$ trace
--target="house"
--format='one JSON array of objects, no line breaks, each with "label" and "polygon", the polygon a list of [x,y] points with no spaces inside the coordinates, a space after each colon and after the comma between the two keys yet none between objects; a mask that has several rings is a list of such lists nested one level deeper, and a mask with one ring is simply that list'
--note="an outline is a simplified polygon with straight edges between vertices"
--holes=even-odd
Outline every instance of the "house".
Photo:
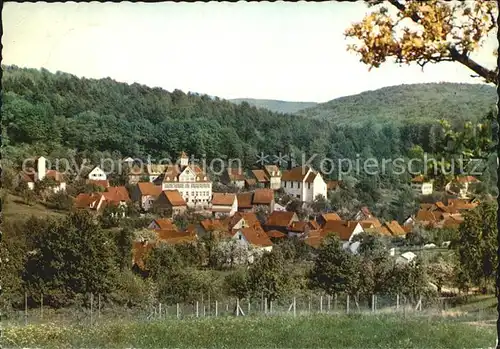
[{"label": "house", "polygon": [[264,165],[264,170],[269,182],[268,186],[267,186],[269,189],[276,190],[280,189],[281,185],[281,178],[282,174],[281,171],[278,166],[274,165]]},{"label": "house", "polygon": [[106,200],[121,203],[127,203],[131,202],[131,199],[128,191],[126,187],[124,186],[112,186],[107,188],[105,192],[103,194]]},{"label": "house", "polygon": [[424,176],[422,174],[411,179],[411,189],[418,195],[428,195],[432,194],[433,190],[433,182],[431,181],[425,180]]},{"label": "house", "polygon": [[261,188],[265,188],[269,186],[270,181],[266,174],[266,172],[262,169],[253,169],[251,171],[253,178],[256,182],[256,186]]},{"label": "house", "polygon": [[211,202],[212,208],[212,212],[215,217],[219,217],[223,215],[232,216],[238,211],[238,202],[236,194],[228,193],[213,193]]},{"label": "house", "polygon": [[253,199],[253,193],[251,192],[247,192],[243,193],[238,193],[237,195],[238,211],[241,212],[249,212],[253,211],[254,207],[252,203]]},{"label": "house", "polygon": [[248,189],[252,189],[257,186],[257,182],[255,178],[246,178],[245,181],[245,188]]},{"label": "house", "polygon": [[98,166],[94,166],[89,172],[87,175],[87,179],[90,181],[106,181],[107,179],[107,175],[105,171],[103,170]]},{"label": "house", "polygon": [[102,193],[93,193],[89,194],[85,193],[81,193],[75,198],[74,203],[74,207],[77,209],[85,209],[94,211],[98,211],[102,209],[102,206],[105,199]]},{"label": "house", "polygon": [[284,171],[281,178],[281,186],[287,194],[297,198],[303,202],[311,203],[319,196],[327,197],[327,186],[320,173],[313,171],[309,166],[302,166],[300,167],[296,167],[290,170]]},{"label": "house", "polygon": [[448,194],[455,195],[463,199],[468,198],[473,191],[473,186],[481,182],[475,177],[473,176],[458,176],[454,179],[446,184],[445,189]]},{"label": "house", "polygon": [[338,236],[343,243],[344,249],[352,241],[353,237],[363,232],[364,231],[360,223],[356,221],[347,221],[344,220],[340,221],[330,221],[326,223],[322,230],[326,234],[333,233]]},{"label": "house", "polygon": [[34,158],[34,168],[30,168],[23,170],[20,174],[20,180],[25,181],[29,189],[34,190],[35,188],[35,183],[41,181],[46,178],[52,179],[53,185],[50,189],[55,193],[61,191],[66,191],[66,182],[63,174],[55,170],[47,170],[47,159],[42,156]]},{"label": "house", "polygon": [[228,229],[231,231],[247,227],[252,227],[259,231],[264,231],[255,213],[251,212],[237,212],[234,216],[229,218],[227,221]]},{"label": "house", "polygon": [[324,213],[322,214],[316,218],[316,220],[320,226],[324,226],[328,221],[336,220],[338,221],[342,220],[340,216],[336,213]]},{"label": "house", "polygon": [[416,254],[410,251],[402,254],[397,258],[396,259],[396,263],[401,264],[408,264],[414,261],[417,256]]},{"label": "house", "polygon": [[198,236],[209,236],[215,232],[219,233],[221,237],[226,237],[230,235],[229,232],[228,222],[226,220],[214,219],[205,219],[198,223],[200,224],[195,228]]},{"label": "house", "polygon": [[245,174],[241,168],[227,168],[227,170],[223,172],[222,176],[221,177],[221,181],[223,184],[230,185],[228,184],[233,185],[240,189],[245,187]]},{"label": "house", "polygon": [[435,214],[431,211],[420,209],[417,213],[414,219],[414,222],[426,227],[436,225],[439,221]]},{"label": "house", "polygon": [[258,206],[266,206],[269,212],[275,211],[274,210],[274,203],[275,205],[274,196],[274,190],[270,188],[260,188],[262,189],[257,189],[253,192],[252,201],[252,205],[255,209]]},{"label": "house", "polygon": [[297,214],[295,212],[281,211],[273,211],[266,222],[264,226],[266,231],[275,230],[279,231],[285,234],[288,234],[288,230],[292,223],[299,221]]},{"label": "house", "polygon": [[161,187],[157,186],[150,182],[139,182],[131,188],[131,198],[134,202],[138,202],[142,210],[148,211],[153,208],[153,204],[162,192]]},{"label": "house", "polygon": [[287,235],[283,233],[276,230],[271,230],[266,232],[269,237],[271,240],[271,241],[275,240],[279,240],[282,239],[287,238]]},{"label": "house", "polygon": [[212,183],[209,179],[206,174],[199,166],[190,164],[188,156],[183,152],[182,152],[178,161],[178,164],[167,166],[166,170],[155,181],[155,183],[161,184],[162,190],[178,190],[185,201],[188,207],[201,209],[209,207],[212,196]]},{"label": "house", "polygon": [[147,228],[149,229],[158,230],[178,230],[176,225],[175,225],[171,219],[161,218],[159,218],[154,220],[149,224]]},{"label": "house", "polygon": [[181,195],[178,190],[163,190],[156,200],[154,204],[155,205],[160,208],[167,209],[171,210],[173,216],[179,215],[184,213],[187,209],[187,205],[184,199]]},{"label": "house", "polygon": [[311,223],[315,221],[295,221],[290,224],[288,228],[288,237],[300,237],[305,235],[310,232],[309,231],[318,229],[314,223]]},{"label": "house", "polygon": [[233,236],[233,240],[234,239],[242,240],[247,243],[250,248],[259,252],[272,252],[273,244],[270,238],[264,231],[260,231],[251,227],[244,228],[238,229]]}]

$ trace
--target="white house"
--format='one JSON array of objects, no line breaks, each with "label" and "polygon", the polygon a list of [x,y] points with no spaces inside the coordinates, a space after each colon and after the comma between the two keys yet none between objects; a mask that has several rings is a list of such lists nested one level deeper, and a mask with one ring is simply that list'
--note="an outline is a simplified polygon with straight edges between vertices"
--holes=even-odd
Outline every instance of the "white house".
[{"label": "white house", "polygon": [[411,181],[411,187],[415,194],[420,195],[429,195],[433,193],[433,182],[431,181],[427,181],[423,178],[425,177],[421,175],[420,176],[414,177]]},{"label": "white house", "polygon": [[55,170],[47,170],[47,159],[42,156],[39,157],[35,158],[34,164],[34,168],[30,168],[24,169],[20,174],[20,178],[26,182],[29,189],[34,190],[36,182],[41,181],[45,178],[52,178],[55,184],[50,188],[53,192],[66,191],[66,183],[63,175],[59,172]]},{"label": "white house", "polygon": [[327,186],[320,173],[313,170],[307,166],[297,167],[283,172],[281,179],[281,186],[287,194],[295,197],[304,202],[310,203],[314,201],[315,198],[321,195],[327,198]]},{"label": "white house", "polygon": [[160,177],[158,177],[155,183],[161,183],[162,190],[178,190],[179,192],[186,202],[188,207],[197,208],[207,208],[210,204],[212,196],[212,183],[204,171],[199,166],[190,164],[188,156],[183,151],[177,165],[169,165]]},{"label": "white house", "polygon": [[94,181],[103,181],[107,180],[107,176],[106,172],[99,167],[100,166],[95,166],[88,174],[88,179]]},{"label": "white house", "polygon": [[[327,221],[323,227],[323,232],[326,234],[332,233],[338,236],[343,243],[343,247],[346,248],[350,247],[354,237],[364,232],[364,231],[360,223],[356,221],[334,220],[330,220],[332,221]],[[359,244],[353,247],[357,250]]]}]

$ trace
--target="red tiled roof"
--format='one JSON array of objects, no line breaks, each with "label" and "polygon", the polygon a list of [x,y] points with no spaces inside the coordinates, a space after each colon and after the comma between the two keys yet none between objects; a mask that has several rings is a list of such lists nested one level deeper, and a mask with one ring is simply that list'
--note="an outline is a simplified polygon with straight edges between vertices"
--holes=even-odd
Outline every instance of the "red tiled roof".
[{"label": "red tiled roof", "polygon": [[288,230],[292,232],[300,232],[302,233],[306,231],[308,226],[309,226],[309,222],[299,221],[295,222],[294,222],[289,226]]},{"label": "red tiled roof", "polygon": [[369,234],[379,235],[384,236],[392,236],[392,235],[389,230],[385,227],[371,227],[363,230]]},{"label": "red tiled roof", "polygon": [[236,198],[236,194],[226,193],[213,193],[212,200],[212,205],[228,206],[232,206]]},{"label": "red tiled roof", "polygon": [[406,232],[405,231],[397,221],[394,220],[390,222],[385,222],[385,226],[393,236],[402,236],[406,235]]},{"label": "red tiled roof", "polygon": [[171,219],[165,218],[159,218],[154,220],[154,222],[158,225],[161,230],[177,230],[177,226],[175,225]]},{"label": "red tiled roof", "polygon": [[245,181],[247,186],[251,186],[256,185],[257,182],[256,179],[252,178],[249,178],[245,179]]},{"label": "red tiled roof", "polygon": [[123,201],[127,202],[131,201],[130,198],[128,191],[125,186],[118,186],[116,187],[108,187],[106,192],[103,193],[105,199],[114,202],[119,202]]},{"label": "red tiled roof", "polygon": [[162,194],[168,201],[172,206],[186,206],[186,202],[180,194],[178,190],[166,190],[162,192]]},{"label": "red tiled roof", "polygon": [[250,227],[251,228],[245,228],[241,229],[241,231],[246,240],[252,245],[262,247],[266,247],[271,246],[273,245],[268,235],[262,231],[263,232],[261,232]]},{"label": "red tiled roof", "polygon": [[345,241],[349,240],[352,234],[359,223],[360,222],[354,221],[328,221],[323,228],[323,232],[326,234],[331,233],[335,233],[341,240]]},{"label": "red tiled roof", "polygon": [[382,226],[382,225],[378,219],[374,217],[371,218],[367,219],[366,219],[359,221],[359,223],[368,225],[368,227],[371,223],[374,227],[378,227]]},{"label": "red tiled roof", "polygon": [[461,183],[473,183],[480,182],[476,177],[472,176],[461,176],[456,178],[456,182]]},{"label": "red tiled roof", "polygon": [[282,211],[275,211],[271,213],[265,225],[270,226],[289,227],[291,224],[293,219],[296,218],[296,214],[294,212]]},{"label": "red tiled roof", "polygon": [[160,230],[154,230],[156,231],[158,240],[164,241],[168,243],[179,243],[183,241],[183,240],[187,242],[195,241],[196,239],[196,234],[191,233],[183,231],[181,231],[170,229],[162,229]]},{"label": "red tiled roof", "polygon": [[141,193],[142,196],[147,196],[147,195],[156,197],[160,195],[162,191],[160,186],[157,186],[150,182],[140,182],[136,184],[138,188]]},{"label": "red tiled roof", "polygon": [[252,208],[252,203],[253,193],[239,193],[238,195],[237,193],[238,207],[239,208]]},{"label": "red tiled roof", "polygon": [[412,178],[411,181],[413,183],[423,183],[424,181],[425,180],[423,175],[419,175],[417,176]]},{"label": "red tiled roof", "polygon": [[316,178],[317,174],[313,172],[309,173],[309,174],[305,180],[305,182],[310,183],[314,182],[315,178]]},{"label": "red tiled roof", "polygon": [[339,186],[340,182],[341,181],[333,180],[329,180],[331,181],[327,181],[327,189],[330,190],[334,190]]},{"label": "red tiled roof", "polygon": [[265,164],[264,169],[266,172],[267,176],[272,176],[273,172],[275,173],[274,176],[278,176],[278,175],[280,171],[279,167],[276,165],[266,165]]},{"label": "red tiled roof", "polygon": [[341,220],[341,217],[336,213],[325,213],[320,216],[326,221],[337,220]]},{"label": "red tiled roof", "polygon": [[226,223],[218,219],[205,219],[200,222],[200,224],[205,231],[216,231],[214,230],[221,231],[227,231],[228,227]]},{"label": "red tiled roof", "polygon": [[142,270],[144,270],[145,266],[144,260],[148,253],[153,249],[155,245],[154,243],[138,241],[134,241],[132,246],[133,262],[138,267]]},{"label": "red tiled roof", "polygon": [[256,169],[254,170],[252,170],[252,172],[255,177],[257,181],[257,182],[264,183],[265,183],[269,181],[269,179],[267,176],[267,175],[264,170]]},{"label": "red tiled roof", "polygon": [[253,204],[256,205],[262,204],[263,205],[268,205],[272,203],[274,199],[274,191],[271,189],[257,189],[254,191],[253,200]]},{"label": "red tiled roof", "polygon": [[320,229],[320,227],[319,223],[315,220],[313,220],[313,219],[309,221],[309,223],[313,229],[318,230],[316,229]]},{"label": "red tiled roof", "polygon": [[421,210],[419,210],[416,215],[415,220],[421,222],[437,222],[437,219],[433,212]]},{"label": "red tiled roof", "polygon": [[[102,197],[102,193],[94,193],[90,194],[84,193],[78,194],[74,201],[74,206],[77,208],[91,208],[92,205],[97,205],[99,201],[100,201]],[[93,210],[97,207],[92,207]]]},{"label": "red tiled roof", "polygon": [[271,230],[267,232],[267,233],[270,238],[283,238],[287,237],[287,235],[283,233],[276,230]]},{"label": "red tiled roof", "polygon": [[284,171],[282,175],[282,181],[298,181],[302,182],[308,173],[310,169],[307,165],[303,167],[296,167],[290,170]]},{"label": "red tiled roof", "polygon": [[59,172],[55,170],[47,170],[46,172],[46,176],[47,178],[51,178],[55,180],[55,181],[60,183],[64,182],[64,176]]}]

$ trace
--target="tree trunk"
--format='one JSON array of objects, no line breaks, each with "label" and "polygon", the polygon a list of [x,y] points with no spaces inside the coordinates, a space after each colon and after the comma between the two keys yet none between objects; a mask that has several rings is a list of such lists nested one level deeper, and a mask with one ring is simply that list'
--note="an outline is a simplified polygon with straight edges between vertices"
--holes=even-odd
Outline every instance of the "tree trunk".
[{"label": "tree trunk", "polygon": [[[500,169],[499,165],[500,153],[500,112],[498,112],[499,106],[499,101],[497,101],[497,112],[496,119],[497,123],[496,128],[497,154],[497,186],[499,192],[497,196],[497,244],[498,242],[497,251],[497,259],[496,282],[497,306],[498,317],[496,325],[497,329],[497,334],[496,349],[500,349],[500,282]],[[497,50],[497,67],[500,63],[500,46]],[[497,17],[497,29],[500,24],[500,17]],[[498,86],[498,77],[496,83],[497,90],[497,94],[500,92]],[[500,9],[500,0],[497,0],[497,8]]]}]

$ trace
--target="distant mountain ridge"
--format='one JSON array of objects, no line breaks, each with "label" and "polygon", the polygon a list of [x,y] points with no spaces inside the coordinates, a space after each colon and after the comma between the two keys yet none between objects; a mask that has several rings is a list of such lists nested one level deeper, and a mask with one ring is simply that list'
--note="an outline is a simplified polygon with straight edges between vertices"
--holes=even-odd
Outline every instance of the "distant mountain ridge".
[{"label": "distant mountain ridge", "polygon": [[442,83],[398,85],[365,92],[355,95],[338,98],[297,112],[298,115],[319,119],[328,119],[340,125],[356,125],[368,121],[372,121],[376,123],[430,123],[443,119],[460,121],[469,120],[473,121],[485,116],[496,107],[497,95],[496,90],[493,86],[481,84]]},{"label": "distant mountain ridge", "polygon": [[237,99],[229,99],[230,102],[237,104],[241,104],[242,102],[246,102],[250,105],[258,108],[262,108],[267,109],[271,111],[281,113],[294,114],[302,110],[316,106],[319,103],[313,102],[296,102],[276,100],[264,99],[239,98]]}]

